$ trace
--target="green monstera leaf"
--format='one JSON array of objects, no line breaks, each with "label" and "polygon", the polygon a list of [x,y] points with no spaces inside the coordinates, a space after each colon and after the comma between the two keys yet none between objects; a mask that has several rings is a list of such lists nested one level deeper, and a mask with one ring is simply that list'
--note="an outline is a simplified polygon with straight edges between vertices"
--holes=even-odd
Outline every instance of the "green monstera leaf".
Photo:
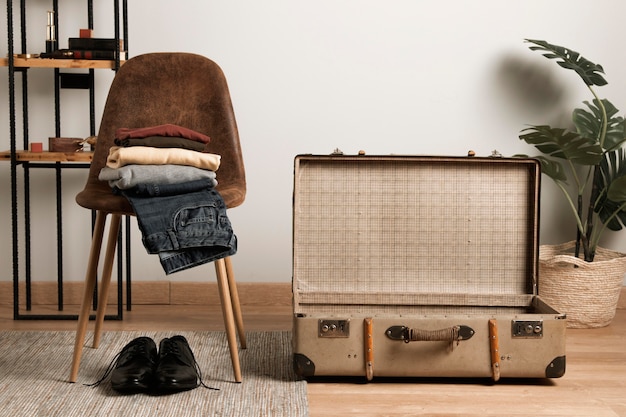
[{"label": "green monstera leaf", "polygon": [[[562,191],[577,222],[577,241],[584,251],[584,260],[593,262],[598,242],[606,229],[617,230],[626,228],[626,152],[623,148],[626,143],[626,118],[618,115],[618,110],[610,101],[600,98],[594,90],[595,86],[603,86],[607,84],[602,66],[585,59],[578,52],[540,40],[525,39],[531,50],[541,52],[543,56],[556,62],[560,67],[576,72],[592,94],[593,100],[583,102],[585,107],[575,109],[572,114],[573,121],[576,128],[574,132],[545,125],[531,126],[521,131],[518,137],[542,152],[543,156],[538,158],[541,162],[543,172],[552,178]],[[564,187],[568,179],[576,181],[575,189]]]},{"label": "green monstera leaf", "polygon": [[526,133],[519,136],[521,139],[534,146],[544,154],[556,158],[567,159],[577,164],[586,165],[597,165],[602,159],[602,149],[598,143],[593,139],[581,136],[577,133],[568,131],[561,128],[555,128],[545,125],[533,126],[521,131]]},{"label": "green monstera leaf", "polygon": [[620,230],[626,222],[626,209],[623,207],[626,202],[626,150],[622,149],[621,150],[607,153],[600,166],[601,175],[596,178],[596,185],[602,191],[594,209],[598,214],[603,223],[606,223],[608,228],[615,231]]},{"label": "green monstera leaf", "polygon": [[600,199],[598,206],[599,206],[598,215],[607,228],[613,231],[620,231],[626,223],[626,211],[620,208],[624,205],[619,203],[618,203],[606,197]]},{"label": "green monstera leaf", "polygon": [[624,204],[626,201],[626,174],[614,180],[611,184],[608,190],[607,194],[608,198],[612,200]]},{"label": "green monstera leaf", "polygon": [[543,56],[550,59],[556,59],[558,64],[563,68],[572,70],[576,72],[588,86],[594,85],[601,86],[608,84],[601,74],[605,74],[602,66],[594,63],[584,58],[577,52],[561,46],[554,45],[542,40],[525,39],[525,41],[536,45],[528,47],[534,51],[541,51],[545,52]]},{"label": "green monstera leaf", "polygon": [[[544,156],[534,156],[532,158],[537,159],[540,163],[541,167],[541,172],[549,177],[555,181],[563,182],[563,183],[567,184],[567,176],[565,172],[562,164],[558,161],[548,158]],[[527,155],[522,154],[518,154],[513,157],[522,158],[531,158]]]},{"label": "green monstera leaf", "polygon": [[[589,110],[579,108],[574,110],[573,115],[573,120],[579,134],[586,137],[599,140],[602,127],[602,122],[603,114],[596,99],[593,104],[586,101],[583,102]],[[620,147],[626,140],[626,132],[625,130],[626,122],[624,118],[620,116],[616,116],[619,110],[609,101],[603,98],[602,103],[606,111],[607,123],[607,129],[602,148],[607,151],[611,151]]]}]

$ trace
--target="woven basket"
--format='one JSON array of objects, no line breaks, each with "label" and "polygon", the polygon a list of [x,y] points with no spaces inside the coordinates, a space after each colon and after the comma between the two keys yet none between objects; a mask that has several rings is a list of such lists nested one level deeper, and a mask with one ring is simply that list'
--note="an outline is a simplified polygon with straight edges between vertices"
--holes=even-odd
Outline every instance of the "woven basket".
[{"label": "woven basket", "polygon": [[550,305],[560,312],[567,314],[568,328],[594,328],[607,326],[615,316],[618,301],[626,271],[626,254],[605,249],[598,248],[593,262],[587,262],[573,256],[575,243],[569,242],[561,245],[542,245],[540,249],[539,270],[539,295]]}]

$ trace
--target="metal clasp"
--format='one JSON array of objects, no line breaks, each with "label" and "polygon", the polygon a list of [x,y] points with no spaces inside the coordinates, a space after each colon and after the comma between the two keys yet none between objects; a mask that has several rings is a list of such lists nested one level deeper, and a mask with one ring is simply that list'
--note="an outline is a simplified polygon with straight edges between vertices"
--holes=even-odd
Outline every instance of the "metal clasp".
[{"label": "metal clasp", "polygon": [[350,328],[349,324],[350,320],[336,320],[320,319],[318,323],[318,337],[335,338],[345,338],[349,337],[350,333]]},{"label": "metal clasp", "polygon": [[512,320],[512,338],[543,338],[543,324],[542,320]]}]

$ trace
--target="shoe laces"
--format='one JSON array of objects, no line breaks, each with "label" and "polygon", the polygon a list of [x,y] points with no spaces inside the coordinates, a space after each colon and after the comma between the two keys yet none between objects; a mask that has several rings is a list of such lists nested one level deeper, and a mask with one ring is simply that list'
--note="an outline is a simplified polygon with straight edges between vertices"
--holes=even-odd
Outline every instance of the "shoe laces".
[{"label": "shoe laces", "polygon": [[143,341],[143,338],[137,338],[124,347],[121,351],[116,354],[109,364],[107,368],[99,380],[93,383],[83,385],[90,387],[96,387],[102,384],[110,375],[113,371],[119,364],[122,355],[128,354],[130,358],[137,356],[142,356],[146,357],[146,345]]}]

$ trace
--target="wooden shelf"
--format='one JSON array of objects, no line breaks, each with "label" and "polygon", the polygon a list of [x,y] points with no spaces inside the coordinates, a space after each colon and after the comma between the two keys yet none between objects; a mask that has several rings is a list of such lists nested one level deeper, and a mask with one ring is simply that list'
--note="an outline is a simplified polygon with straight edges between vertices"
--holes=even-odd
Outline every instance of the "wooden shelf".
[{"label": "wooden shelf", "polygon": [[[16,160],[19,162],[85,162],[90,163],[93,158],[93,152],[72,152],[68,153],[60,152],[47,152],[49,151],[42,152],[16,151]],[[2,151],[0,154],[0,161],[6,161],[10,162],[11,158],[11,151]]]},{"label": "wooden shelf", "polygon": [[[14,58],[14,67],[19,68],[65,68],[88,69],[115,69],[115,61],[111,60],[90,60],[68,59],[31,58]],[[0,66],[9,66],[9,58],[0,58]],[[120,65],[123,65],[124,60],[120,60]]]}]

